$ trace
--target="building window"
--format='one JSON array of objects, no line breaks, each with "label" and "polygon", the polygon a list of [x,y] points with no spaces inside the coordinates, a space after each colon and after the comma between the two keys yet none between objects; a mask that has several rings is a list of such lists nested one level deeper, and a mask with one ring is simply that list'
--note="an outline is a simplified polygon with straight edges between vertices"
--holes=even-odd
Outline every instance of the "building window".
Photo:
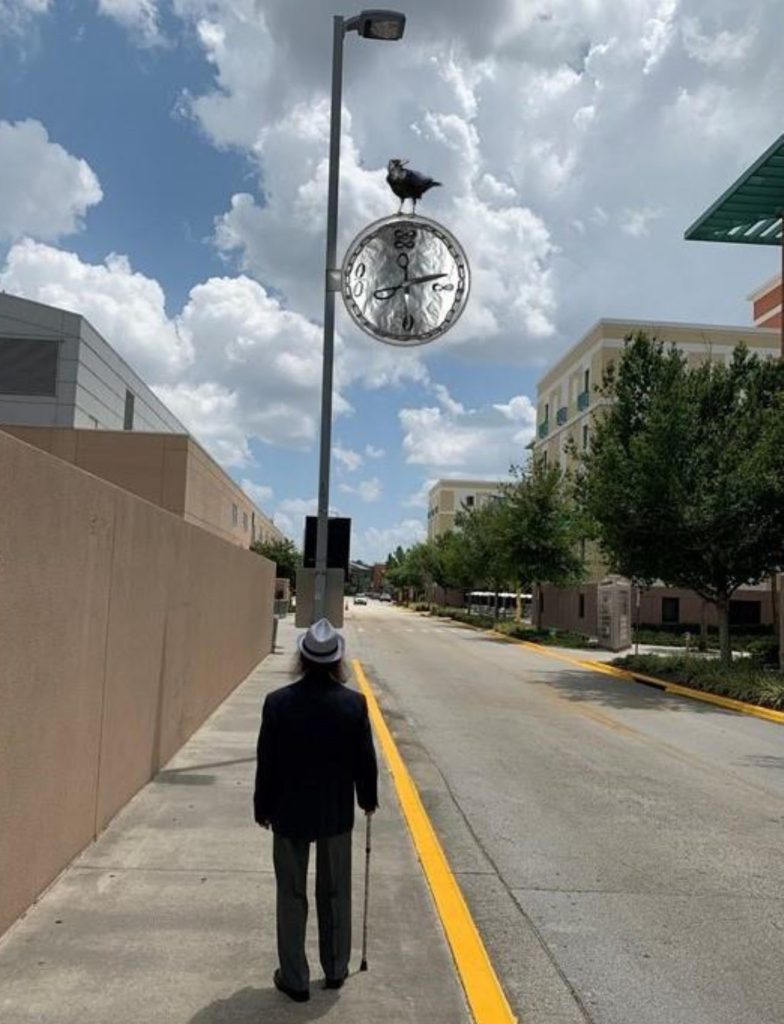
[{"label": "building window", "polygon": [[761,624],[761,602],[757,600],[739,600],[730,600],[729,613],[729,621],[730,625],[747,626],[756,626]]},{"label": "building window", "polygon": [[56,392],[57,361],[59,342],[50,340],[3,338],[0,341],[0,394],[23,395],[39,395],[54,396]]},{"label": "building window", "polygon": [[548,464],[548,453],[546,449],[542,453],[541,459],[542,463],[542,466],[546,468]]},{"label": "building window", "polygon": [[680,623],[679,604],[679,598],[675,597],[662,597],[661,614],[661,618],[662,624],[669,624],[674,625]]},{"label": "building window", "polygon": [[232,504],[232,525],[237,527],[238,523],[238,508],[237,504]]},{"label": "building window", "polygon": [[589,436],[589,427],[587,424],[582,426],[582,447],[584,451],[588,448]]},{"label": "building window", "polygon": [[585,616],[585,596],[582,592],[578,596],[578,617],[582,620]]},{"label": "building window", "polygon": [[590,389],[590,369],[586,369],[584,372],[584,389],[583,387],[584,392],[588,392]]},{"label": "building window", "polygon": [[549,403],[545,403],[544,410],[544,422],[548,422],[549,420]]},{"label": "building window", "polygon": [[124,419],[124,424],[123,429],[128,431],[133,430],[134,420],[134,416],[135,396],[130,390],[126,390],[125,396]]},{"label": "building window", "polygon": [[465,503],[466,507],[471,508],[475,505],[475,499],[473,495],[468,495],[465,499]]},{"label": "building window", "polygon": [[248,516],[247,512],[243,512],[243,528],[244,532],[247,532],[249,523]]}]

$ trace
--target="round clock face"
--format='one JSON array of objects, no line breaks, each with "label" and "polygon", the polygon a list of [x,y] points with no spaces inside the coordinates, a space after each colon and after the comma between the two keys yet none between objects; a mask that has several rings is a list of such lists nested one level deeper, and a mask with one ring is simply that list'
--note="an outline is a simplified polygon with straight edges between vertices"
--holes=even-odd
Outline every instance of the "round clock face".
[{"label": "round clock face", "polygon": [[345,304],[354,321],[366,332],[386,343],[401,346],[417,346],[432,341],[454,325],[466,304],[470,282],[470,271],[464,251],[453,235],[440,224],[422,217],[397,215],[375,222],[362,231],[349,247],[342,269],[342,291]]}]

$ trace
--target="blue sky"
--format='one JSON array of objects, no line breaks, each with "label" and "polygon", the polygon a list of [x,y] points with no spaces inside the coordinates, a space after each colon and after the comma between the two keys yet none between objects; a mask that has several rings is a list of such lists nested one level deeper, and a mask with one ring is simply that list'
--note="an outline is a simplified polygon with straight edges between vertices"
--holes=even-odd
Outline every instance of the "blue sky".
[{"label": "blue sky", "polygon": [[[481,11],[465,0],[434,0],[426,5],[402,3],[409,19],[404,42],[378,45],[350,37],[346,42],[340,253],[364,224],[397,208],[383,180],[387,158],[400,155],[445,183],[422,209],[454,230],[467,250],[475,278],[469,308],[453,332],[414,353],[403,353],[359,333],[341,309],[338,323],[332,505],[354,520],[353,553],[370,561],[423,535],[427,482],[442,476],[497,476],[522,458],[533,428],[536,380],[547,366],[601,316],[748,324],[747,292],[778,270],[774,251],[684,243],[683,230],[783,128],[784,67],[778,53],[784,13],[778,0],[487,0]],[[188,0],[0,0],[0,288],[84,313],[228,469],[297,541],[316,490],[331,5],[322,1]]]}]

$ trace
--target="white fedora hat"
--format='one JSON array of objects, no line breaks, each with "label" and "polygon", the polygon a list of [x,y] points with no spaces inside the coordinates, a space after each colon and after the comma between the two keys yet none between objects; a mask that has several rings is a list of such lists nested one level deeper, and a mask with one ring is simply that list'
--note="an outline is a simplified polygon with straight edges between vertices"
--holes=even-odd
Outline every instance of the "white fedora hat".
[{"label": "white fedora hat", "polygon": [[309,627],[307,631],[298,638],[298,648],[302,655],[312,662],[323,664],[329,664],[340,660],[344,654],[345,644],[344,639],[334,628],[327,618],[322,618]]}]

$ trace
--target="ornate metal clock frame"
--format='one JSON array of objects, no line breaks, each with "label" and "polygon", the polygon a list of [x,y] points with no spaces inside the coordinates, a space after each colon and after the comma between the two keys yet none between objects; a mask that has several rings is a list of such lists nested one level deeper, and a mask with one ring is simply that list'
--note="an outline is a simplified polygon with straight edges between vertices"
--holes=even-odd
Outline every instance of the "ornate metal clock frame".
[{"label": "ornate metal clock frame", "polygon": [[470,288],[470,269],[464,250],[455,237],[441,223],[416,215],[395,215],[371,223],[353,240],[344,259],[341,277],[343,299],[350,316],[363,331],[385,343],[401,347],[412,347],[429,343],[442,335],[456,323],[465,307]]}]

